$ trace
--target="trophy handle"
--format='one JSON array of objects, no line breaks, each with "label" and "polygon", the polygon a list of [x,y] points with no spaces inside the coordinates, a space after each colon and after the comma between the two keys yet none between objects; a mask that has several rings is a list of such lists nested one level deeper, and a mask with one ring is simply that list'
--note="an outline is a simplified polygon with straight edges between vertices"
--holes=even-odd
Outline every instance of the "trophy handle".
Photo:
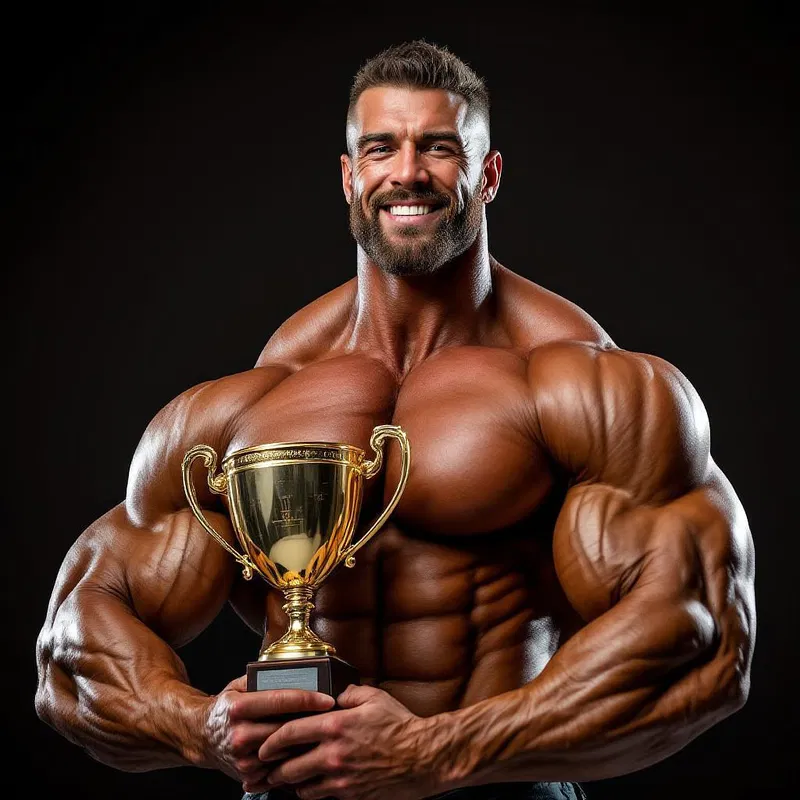
[{"label": "trophy handle", "polygon": [[245,580],[250,580],[253,576],[254,565],[248,556],[241,554],[234,548],[218,533],[214,529],[206,519],[197,501],[196,495],[191,476],[191,464],[198,458],[202,458],[204,465],[208,470],[208,486],[213,493],[223,495],[227,493],[228,482],[225,474],[213,475],[217,467],[217,454],[213,448],[203,444],[192,447],[185,455],[182,464],[183,488],[192,512],[206,531],[243,566],[243,576]]},{"label": "trophy handle", "polygon": [[389,425],[376,426],[371,436],[370,445],[376,453],[375,460],[364,462],[363,466],[365,479],[370,479],[379,473],[383,463],[383,444],[388,437],[397,439],[401,447],[401,474],[394,494],[384,510],[361,538],[347,548],[341,553],[345,566],[351,568],[355,565],[354,553],[366,544],[378,531],[398,504],[408,479],[410,463],[410,445],[406,434],[399,426]]}]

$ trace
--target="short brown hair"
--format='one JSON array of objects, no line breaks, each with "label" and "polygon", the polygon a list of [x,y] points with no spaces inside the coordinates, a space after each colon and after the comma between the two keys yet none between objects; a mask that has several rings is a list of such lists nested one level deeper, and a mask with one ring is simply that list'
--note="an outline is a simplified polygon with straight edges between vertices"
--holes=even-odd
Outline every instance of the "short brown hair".
[{"label": "short brown hair", "polygon": [[355,76],[350,92],[348,120],[360,95],[367,89],[379,86],[390,86],[439,89],[455,93],[466,99],[470,108],[485,116],[488,129],[490,100],[487,88],[482,78],[477,75],[471,67],[443,46],[430,43],[421,38],[389,47],[364,63]]}]

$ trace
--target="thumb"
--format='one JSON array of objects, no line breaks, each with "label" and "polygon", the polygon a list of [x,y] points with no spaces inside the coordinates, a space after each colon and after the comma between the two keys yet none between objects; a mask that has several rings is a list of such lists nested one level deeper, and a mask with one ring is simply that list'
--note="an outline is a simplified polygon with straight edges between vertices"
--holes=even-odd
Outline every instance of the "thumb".
[{"label": "thumb", "polygon": [[377,695],[381,691],[371,686],[350,684],[338,697],[337,702],[340,708],[354,708],[364,704]]}]

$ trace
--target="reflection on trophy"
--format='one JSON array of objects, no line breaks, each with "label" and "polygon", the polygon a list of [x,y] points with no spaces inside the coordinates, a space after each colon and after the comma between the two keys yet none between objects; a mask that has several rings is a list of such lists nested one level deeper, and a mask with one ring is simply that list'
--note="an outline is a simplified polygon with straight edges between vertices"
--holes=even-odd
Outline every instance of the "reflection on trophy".
[{"label": "reflection on trophy", "polygon": [[[376,458],[367,461],[365,451],[350,445],[316,442],[265,444],[236,451],[224,459],[217,475],[217,453],[207,445],[200,444],[188,450],[182,462],[183,485],[190,507],[204,529],[242,565],[244,578],[249,580],[256,572],[285,595],[289,627],[285,634],[260,652],[258,660],[247,665],[248,691],[282,688],[304,688],[337,696],[350,683],[360,683],[356,668],[337,656],[334,646],[320,639],[308,626],[313,596],[322,581],[342,562],[348,567],[355,566],[354,554],[375,536],[399,502],[409,475],[410,448],[406,433],[398,426],[382,425],[375,428],[369,441]],[[401,475],[396,489],[386,508],[356,542],[352,542],[362,505],[364,481],[379,474],[383,461],[383,448],[386,438],[396,438],[401,446]],[[243,552],[239,552],[209,524],[197,502],[190,466],[200,457],[208,470],[208,485],[213,493],[227,495],[233,527]]]}]

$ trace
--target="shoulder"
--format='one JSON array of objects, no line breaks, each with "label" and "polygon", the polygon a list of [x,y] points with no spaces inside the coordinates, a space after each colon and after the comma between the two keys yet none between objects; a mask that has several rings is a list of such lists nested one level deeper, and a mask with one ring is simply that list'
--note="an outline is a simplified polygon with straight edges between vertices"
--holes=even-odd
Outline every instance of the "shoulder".
[{"label": "shoulder", "polygon": [[654,399],[666,400],[670,397],[687,401],[698,398],[692,385],[676,366],[655,355],[625,350],[611,343],[599,343],[588,341],[559,340],[532,348],[528,355],[528,378],[532,388],[543,402],[550,393],[561,395],[574,391],[605,396],[613,402],[615,392],[621,400],[654,393]]},{"label": "shoulder", "polygon": [[293,370],[288,365],[273,364],[254,368],[201,383],[187,389],[164,406],[150,423],[145,434],[146,439],[160,439],[166,434],[173,437],[177,434],[204,430],[210,435],[226,426],[230,420],[291,374]]},{"label": "shoulder", "polygon": [[357,279],[352,279],[323,295],[293,314],[272,335],[259,356],[255,366],[263,366],[271,364],[284,364],[293,369],[297,369],[333,349],[345,329],[354,304],[357,287]]},{"label": "shoulder", "polygon": [[638,475],[642,492],[657,485],[683,486],[695,484],[704,478],[710,455],[710,440],[708,416],[698,393],[677,367],[654,355],[628,351],[606,344],[560,341],[532,349],[528,356],[527,375],[535,434],[550,452],[576,476],[591,476],[619,485],[630,485],[631,475]]},{"label": "shoulder", "polygon": [[145,506],[163,509],[175,509],[184,506],[181,479],[181,462],[186,452],[196,444],[210,445],[222,456],[230,438],[233,426],[238,417],[267,392],[292,373],[286,366],[274,365],[268,367],[256,368],[198,384],[186,390],[162,407],[146,427],[133,456],[129,472],[126,496],[126,504],[133,519]]},{"label": "shoulder", "polygon": [[611,337],[592,316],[573,302],[496,263],[494,270],[504,323],[519,346],[526,351],[550,342],[561,341],[582,341],[602,345],[614,345]]}]

